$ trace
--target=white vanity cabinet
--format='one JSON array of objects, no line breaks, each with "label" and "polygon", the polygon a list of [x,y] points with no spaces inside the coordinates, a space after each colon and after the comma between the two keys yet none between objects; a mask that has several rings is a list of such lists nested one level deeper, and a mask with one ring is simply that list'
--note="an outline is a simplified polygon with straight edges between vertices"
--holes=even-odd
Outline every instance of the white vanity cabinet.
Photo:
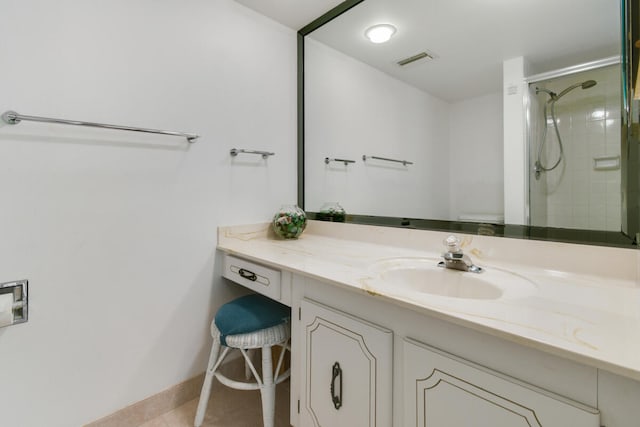
[{"label": "white vanity cabinet", "polygon": [[569,426],[584,427],[600,427],[599,411],[537,388],[409,339],[403,341],[404,353],[404,422],[406,426],[453,427],[565,427]]},{"label": "white vanity cabinet", "polygon": [[[291,424],[297,427],[337,426],[420,427],[525,427],[600,427],[597,393],[597,370],[456,325],[391,303],[381,296],[364,292],[356,292],[313,279],[294,274],[292,284],[292,341]],[[336,410],[332,402],[331,385],[335,361],[342,367],[343,396],[341,409]],[[607,427],[636,427],[625,423],[606,423]],[[376,387],[372,385],[373,361],[376,365]],[[446,374],[431,375],[436,371]]]},{"label": "white vanity cabinet", "polygon": [[308,277],[278,268],[266,262],[256,262],[225,254],[225,277],[291,306],[292,312],[290,423],[296,427],[353,427],[366,426],[389,427],[561,427],[638,427],[640,417],[640,382],[600,370],[594,367],[479,331],[421,311],[378,294],[344,287],[337,283]]},{"label": "white vanity cabinet", "polygon": [[392,426],[392,369],[393,333],[389,330],[307,299],[303,299],[300,305],[301,310],[298,348],[302,374],[300,380],[301,402],[298,427],[333,427],[342,426],[355,427]]}]

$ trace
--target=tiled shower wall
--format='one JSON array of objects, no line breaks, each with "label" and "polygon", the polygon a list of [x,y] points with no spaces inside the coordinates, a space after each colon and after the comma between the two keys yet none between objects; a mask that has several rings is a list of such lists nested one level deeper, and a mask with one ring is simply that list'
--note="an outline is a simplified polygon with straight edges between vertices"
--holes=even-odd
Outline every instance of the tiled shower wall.
[{"label": "tiled shower wall", "polygon": [[[566,228],[621,231],[621,169],[595,170],[594,158],[607,156],[620,157],[621,109],[620,65],[613,65],[594,70],[537,83],[531,84],[530,89],[532,103],[530,111],[530,216],[532,225]],[[564,150],[565,157],[556,169],[542,174],[538,181],[533,174],[533,165],[536,160],[543,129],[542,109],[549,96],[545,93],[535,94],[536,86],[558,93],[572,85],[587,80],[595,80],[598,85],[587,89],[577,88],[568,93],[556,102],[556,116]],[[548,129],[545,146],[542,155],[542,162],[547,167],[552,166],[558,158],[559,148],[548,108]]]}]

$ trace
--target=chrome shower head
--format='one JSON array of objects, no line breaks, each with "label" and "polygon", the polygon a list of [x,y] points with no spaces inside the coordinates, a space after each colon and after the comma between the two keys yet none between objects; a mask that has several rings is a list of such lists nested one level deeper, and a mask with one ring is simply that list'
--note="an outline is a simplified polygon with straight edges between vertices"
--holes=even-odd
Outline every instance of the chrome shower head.
[{"label": "chrome shower head", "polygon": [[559,93],[556,97],[553,98],[554,101],[556,101],[560,98],[574,89],[578,87],[581,87],[582,89],[586,89],[594,87],[597,83],[595,80],[588,80],[583,82],[572,85],[567,88]]}]

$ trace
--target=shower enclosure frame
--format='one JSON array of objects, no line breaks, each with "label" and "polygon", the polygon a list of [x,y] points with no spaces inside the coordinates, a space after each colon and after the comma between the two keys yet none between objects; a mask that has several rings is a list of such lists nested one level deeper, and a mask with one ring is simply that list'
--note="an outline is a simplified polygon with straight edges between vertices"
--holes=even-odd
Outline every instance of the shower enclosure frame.
[{"label": "shower enclosure frame", "polygon": [[[526,89],[523,95],[523,99],[525,115],[525,142],[526,146],[524,158],[525,158],[525,163],[524,167],[527,172],[527,178],[525,182],[526,206],[525,205],[526,221],[527,225],[532,226],[531,221],[531,187],[530,183],[532,166],[531,151],[534,142],[532,136],[533,125],[531,115],[532,100],[531,100],[530,85],[536,83],[598,69],[613,65],[622,65],[622,56],[616,55],[585,63],[571,66],[538,74],[532,75],[524,79]],[[621,149],[621,158],[627,154]],[[624,96],[622,96],[622,103],[624,103]],[[619,209],[624,210],[623,205]],[[621,79],[623,78],[621,73]]]}]

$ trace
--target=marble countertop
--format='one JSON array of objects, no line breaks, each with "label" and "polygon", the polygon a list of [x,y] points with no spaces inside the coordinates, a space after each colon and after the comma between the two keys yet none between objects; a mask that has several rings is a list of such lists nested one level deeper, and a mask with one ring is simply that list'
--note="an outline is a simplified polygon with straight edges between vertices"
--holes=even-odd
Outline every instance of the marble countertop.
[{"label": "marble countertop", "polygon": [[442,239],[451,233],[310,221],[307,230],[296,240],[283,240],[275,237],[267,224],[220,227],[218,231],[218,249],[225,252],[363,293],[486,333],[640,381],[640,288],[638,278],[639,254],[637,250],[457,234],[463,238],[463,249],[473,258],[474,262],[488,270],[511,272],[535,285],[535,292],[508,298],[477,300],[434,296],[379,285],[379,273],[373,266],[386,260],[401,258],[421,258],[437,260],[442,252]]}]

